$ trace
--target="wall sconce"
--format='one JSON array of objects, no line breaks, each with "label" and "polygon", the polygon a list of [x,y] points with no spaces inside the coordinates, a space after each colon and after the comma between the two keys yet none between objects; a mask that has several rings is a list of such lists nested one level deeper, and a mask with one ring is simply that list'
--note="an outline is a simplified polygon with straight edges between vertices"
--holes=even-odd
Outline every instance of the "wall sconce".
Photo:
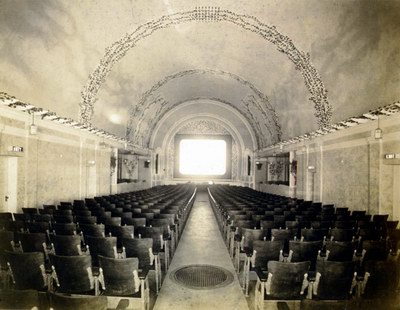
[{"label": "wall sconce", "polygon": [[88,160],[87,163],[88,166],[94,166],[96,162],[93,160]]},{"label": "wall sconce", "polygon": [[105,149],[107,146],[107,144],[103,141],[99,143],[99,146],[101,149]]},{"label": "wall sconce", "polygon": [[375,139],[382,139],[382,129],[380,129],[379,127],[375,129],[374,135]]},{"label": "wall sconce", "polygon": [[314,166],[308,166],[307,168],[311,173],[315,173],[316,171],[316,167]]},{"label": "wall sconce", "polygon": [[383,132],[379,125],[379,115],[378,117],[378,127],[375,129],[374,134],[374,138],[378,140],[383,138],[382,137]]},{"label": "wall sconce", "polygon": [[36,135],[37,133],[38,128],[36,124],[35,126],[34,119],[34,113],[32,113],[32,124],[30,126],[29,131],[30,135]]},{"label": "wall sconce", "polygon": [[149,168],[150,164],[150,160],[145,160],[144,163],[144,168]]},{"label": "wall sconce", "polygon": [[262,165],[264,164],[260,163],[262,162],[256,161],[256,163],[255,163],[258,170],[261,170],[262,169]]}]

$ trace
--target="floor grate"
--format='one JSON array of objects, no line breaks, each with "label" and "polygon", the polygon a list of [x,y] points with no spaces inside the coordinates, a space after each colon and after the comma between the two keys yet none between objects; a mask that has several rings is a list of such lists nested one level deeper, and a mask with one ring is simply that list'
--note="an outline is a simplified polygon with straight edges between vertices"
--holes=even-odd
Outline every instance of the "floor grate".
[{"label": "floor grate", "polygon": [[176,270],[171,273],[171,279],[177,283],[186,287],[197,289],[210,289],[217,288],[225,286],[229,284],[233,281],[233,277],[232,273],[225,269],[220,267],[209,265],[189,265]]}]

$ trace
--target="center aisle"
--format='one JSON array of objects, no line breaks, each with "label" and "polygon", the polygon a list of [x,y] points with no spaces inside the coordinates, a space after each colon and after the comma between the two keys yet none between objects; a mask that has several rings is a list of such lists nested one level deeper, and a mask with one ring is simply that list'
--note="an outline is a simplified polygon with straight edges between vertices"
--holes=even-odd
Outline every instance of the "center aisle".
[{"label": "center aisle", "polygon": [[[228,251],[222,238],[213,212],[208,200],[208,195],[203,192],[198,193],[193,207],[177,249],[155,304],[154,310],[177,309],[225,309],[229,310],[238,309],[249,309],[238,280],[231,260]],[[192,264],[207,264],[225,268],[231,272],[234,276],[234,281],[227,286],[210,290],[198,290],[187,288],[176,283],[170,279],[170,273],[177,269]]]}]

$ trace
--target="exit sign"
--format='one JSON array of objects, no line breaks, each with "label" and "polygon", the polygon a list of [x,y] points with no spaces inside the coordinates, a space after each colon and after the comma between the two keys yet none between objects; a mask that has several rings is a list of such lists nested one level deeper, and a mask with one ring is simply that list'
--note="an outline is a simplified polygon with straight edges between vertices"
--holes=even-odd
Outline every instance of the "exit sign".
[{"label": "exit sign", "polygon": [[11,146],[10,149],[10,151],[15,152],[23,152],[23,147],[17,146]]}]

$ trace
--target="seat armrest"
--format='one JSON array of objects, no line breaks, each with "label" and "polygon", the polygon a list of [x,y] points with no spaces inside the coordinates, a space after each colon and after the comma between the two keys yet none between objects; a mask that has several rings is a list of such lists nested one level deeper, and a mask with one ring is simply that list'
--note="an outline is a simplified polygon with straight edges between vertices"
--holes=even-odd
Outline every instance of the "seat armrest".
[{"label": "seat armrest", "polygon": [[248,256],[246,257],[252,257],[253,253],[253,251],[248,247],[244,247],[243,249],[244,253]]},{"label": "seat armrest", "polygon": [[317,275],[316,271],[310,271],[308,272],[308,276],[307,278],[309,282],[314,282],[316,279],[316,273]]},{"label": "seat armrest", "polygon": [[363,281],[365,276],[365,272],[361,271],[357,271],[356,280],[359,281]]},{"label": "seat armrest", "polygon": [[362,257],[363,255],[363,253],[358,251],[355,251],[355,257]]},{"label": "seat armrest", "polygon": [[175,225],[170,225],[170,229],[174,231],[176,231],[176,225],[174,224]]},{"label": "seat armrest", "polygon": [[171,235],[167,233],[166,232],[163,236],[163,240],[166,241],[167,240],[171,240]]},{"label": "seat armrest", "polygon": [[153,245],[153,253],[154,255],[158,255],[161,251],[161,249],[159,245],[155,245],[154,247]]},{"label": "seat armrest", "polygon": [[147,277],[150,270],[149,266],[144,267],[139,273],[138,272],[139,279],[145,279]]},{"label": "seat armrest", "polygon": [[257,267],[255,268],[254,269],[255,273],[256,271],[257,276],[261,282],[266,282],[268,277],[267,276],[261,269],[262,268]]},{"label": "seat armrest", "polygon": [[92,267],[92,273],[94,277],[95,275],[95,277],[100,275],[100,272],[99,267]]},{"label": "seat armrest", "polygon": [[238,234],[235,234],[234,236],[234,240],[238,242],[240,242],[242,238],[242,236]]},{"label": "seat armrest", "polygon": [[234,226],[230,226],[230,230],[231,232],[235,232],[236,231],[236,227]]}]

